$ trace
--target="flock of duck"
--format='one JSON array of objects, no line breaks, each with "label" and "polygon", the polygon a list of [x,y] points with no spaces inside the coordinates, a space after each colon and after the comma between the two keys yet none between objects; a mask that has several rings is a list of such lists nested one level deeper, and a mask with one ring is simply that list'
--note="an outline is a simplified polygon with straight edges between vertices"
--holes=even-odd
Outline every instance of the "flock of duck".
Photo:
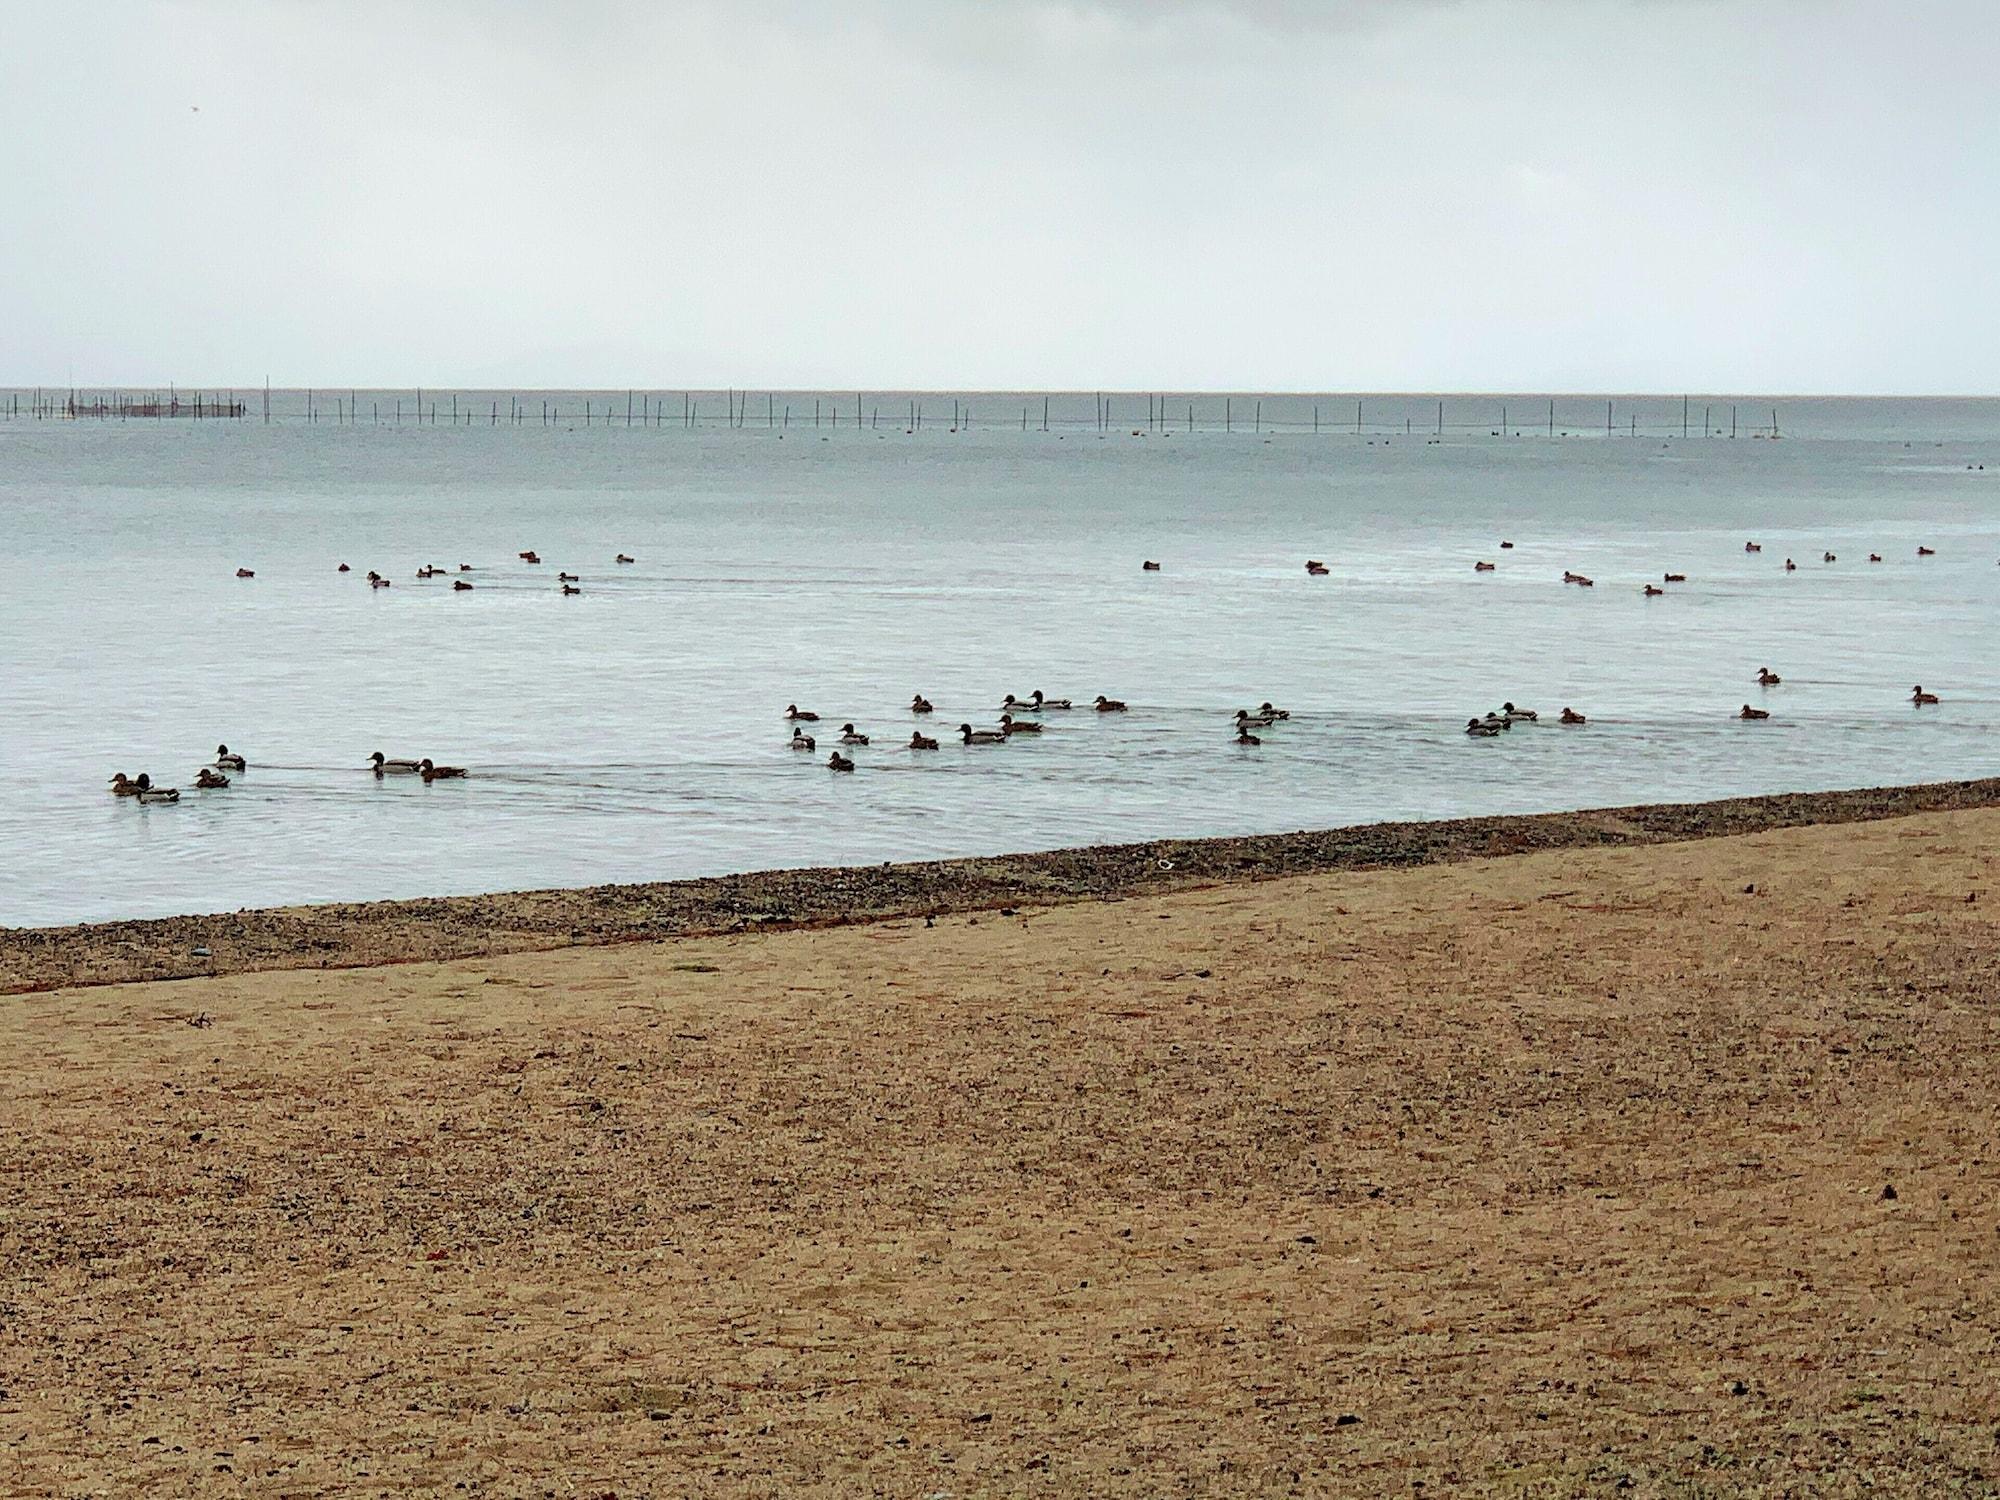
[{"label": "flock of duck", "polygon": [[[1003,744],[1017,735],[1037,735],[1044,732],[1043,713],[1072,711],[1076,705],[1070,698],[1050,698],[1038,688],[1025,698],[1005,695],[995,727],[978,729],[969,722],[960,723],[957,732],[964,746]],[[802,726],[820,721],[820,714],[789,703],[782,717],[793,725],[790,747],[797,752],[817,753],[817,738]],[[1236,715],[1239,743],[1260,743],[1249,731],[1250,726],[1274,723],[1290,715],[1266,702],[1255,716],[1241,710]],[[853,721],[841,724],[835,745],[851,748],[869,746],[872,737],[857,730]],[[1099,694],[1085,708],[1101,714],[1128,712],[1127,703]],[[939,740],[915,728],[903,748],[913,751],[938,751]],[[835,747],[824,764],[835,772],[853,772],[854,760]],[[936,706],[919,691],[907,706],[911,715],[933,715]]]},{"label": "flock of duck", "polygon": [[[438,780],[464,778],[467,773],[464,767],[435,764],[429,757],[420,760],[388,759],[379,750],[367,758],[376,778],[394,775],[413,775],[428,783]],[[110,779],[110,789],[114,796],[130,797],[143,804],[178,803],[181,795],[179,788],[156,785],[146,771],[133,778],[119,770]],[[241,753],[231,752],[226,744],[218,744],[214,762],[198,768],[192,784],[198,790],[218,790],[228,788],[232,783],[226,772],[245,772],[249,764]]]},{"label": "flock of duck", "polygon": [[[1073,700],[1051,698],[1038,688],[1024,698],[1006,694],[995,726],[984,729],[962,721],[956,732],[966,747],[1004,744],[1017,736],[1044,733],[1043,715],[1073,710]],[[368,758],[377,777],[414,775],[427,782],[465,777],[464,767],[436,765],[431,759],[392,759],[377,751]],[[1497,738],[1518,724],[1539,722],[1539,713],[1509,701],[1498,710],[1468,719],[1463,733],[1477,739]],[[1236,744],[1255,747],[1264,743],[1259,733],[1287,721],[1291,714],[1266,699],[1255,711],[1238,709],[1232,720]],[[120,771],[110,779],[113,794],[155,804],[179,801],[179,789],[154,785],[146,772],[132,779]],[[231,785],[225,771],[247,769],[244,758],[219,744],[214,765],[199,767],[193,786],[204,791]],[[843,723],[825,765],[834,772],[853,772],[856,762],[841,750],[868,746],[872,739],[851,721]],[[819,714],[789,703],[783,717],[792,724],[791,750],[816,754],[818,739],[802,726],[819,721]],[[903,748],[916,752],[937,751],[940,740],[915,728]],[[1101,714],[1126,712],[1127,703],[1099,694],[1085,708]],[[580,594],[580,575],[560,571],[556,577],[563,595]],[[1570,727],[1589,724],[1585,715],[1566,704],[1555,722]],[[1908,701],[1919,707],[1939,704],[1940,697],[1916,684]],[[1743,721],[1770,720],[1770,711],[1744,703],[1735,717]],[[934,714],[935,706],[919,691],[907,706],[911,715]],[[1767,666],[1760,668],[1755,679],[1761,688],[1777,687],[1784,680]],[[1561,577],[1565,585],[1595,587],[1591,577],[1567,569]],[[1323,560],[1308,558],[1304,569],[1310,577],[1327,577],[1331,571]],[[424,565],[415,576],[425,580],[449,575],[438,565]],[[391,580],[372,570],[366,576],[371,588],[390,588]],[[523,563],[538,565],[543,559],[532,549],[516,554]],[[1642,591],[1645,598],[1665,595],[1666,588],[1647,582]],[[1482,559],[1474,563],[1475,573],[1496,572],[1497,563]],[[1685,573],[1665,572],[1662,584],[1687,583]],[[468,591],[475,586],[461,575],[453,580],[454,590]],[[1148,558],[1141,563],[1144,572],[1162,572],[1160,562]],[[1761,554],[1762,543],[1745,541],[1744,553]],[[614,558],[618,565],[631,565],[637,559],[621,552]],[[1935,548],[1918,545],[1917,557],[1935,556]],[[1825,550],[1821,562],[1836,564],[1836,553]],[[475,571],[471,564],[459,563],[457,575]],[[252,569],[238,568],[238,578],[254,578]],[[1797,563],[1787,556],[1784,571],[1797,571]],[[1881,553],[1869,552],[1869,563],[1882,563]],[[1498,547],[1511,551],[1516,545],[1503,539]],[[336,571],[346,575],[351,567],[343,561]]]}]

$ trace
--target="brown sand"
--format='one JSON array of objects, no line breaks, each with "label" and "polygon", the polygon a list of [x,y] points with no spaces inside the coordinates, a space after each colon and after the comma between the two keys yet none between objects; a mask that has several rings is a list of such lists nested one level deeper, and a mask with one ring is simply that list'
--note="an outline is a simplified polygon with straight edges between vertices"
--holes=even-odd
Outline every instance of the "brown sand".
[{"label": "brown sand", "polygon": [[1372,873],[1325,874],[1043,910],[601,947],[365,970],[272,973],[19,996],[0,1013],[0,1493],[991,1494],[1993,1494],[2000,1467],[2000,1087],[2000,811],[1971,811],[1641,848],[1575,850]]}]

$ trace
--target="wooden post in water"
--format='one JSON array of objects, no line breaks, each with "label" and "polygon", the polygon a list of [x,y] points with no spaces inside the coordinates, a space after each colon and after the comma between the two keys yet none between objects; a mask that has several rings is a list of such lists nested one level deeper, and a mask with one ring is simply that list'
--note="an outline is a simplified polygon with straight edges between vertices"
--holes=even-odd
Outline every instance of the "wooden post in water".
[{"label": "wooden post in water", "polygon": [[1437,404],[1437,416],[1436,435],[1441,437],[1442,431],[1442,426],[1443,404],[1441,398]]},{"label": "wooden post in water", "polygon": [[1316,436],[1320,430],[1320,410],[1319,405],[1315,403],[1313,409],[1313,430]]},{"label": "wooden post in water", "polygon": [[1737,436],[1737,406],[1732,402],[1731,413],[1731,423],[1730,436],[1733,441]]},{"label": "wooden post in water", "polygon": [[1225,432],[1233,431],[1233,398],[1225,396]]},{"label": "wooden post in water", "polygon": [[1552,398],[1548,404],[1548,431],[1551,438],[1554,436],[1554,404]]},{"label": "wooden post in water", "polygon": [[1045,434],[1049,431],[1050,397],[1045,394],[1041,429]]},{"label": "wooden post in water", "polygon": [[1684,438],[1688,437],[1690,425],[1689,418],[1689,397],[1684,394],[1683,403],[1683,434]]},{"label": "wooden post in water", "polygon": [[1356,407],[1355,430],[1355,435],[1361,435],[1363,426],[1362,401],[1357,399]]},{"label": "wooden post in water", "polygon": [[1613,403],[1607,400],[1607,435],[1611,435],[1612,431],[1613,417]]}]

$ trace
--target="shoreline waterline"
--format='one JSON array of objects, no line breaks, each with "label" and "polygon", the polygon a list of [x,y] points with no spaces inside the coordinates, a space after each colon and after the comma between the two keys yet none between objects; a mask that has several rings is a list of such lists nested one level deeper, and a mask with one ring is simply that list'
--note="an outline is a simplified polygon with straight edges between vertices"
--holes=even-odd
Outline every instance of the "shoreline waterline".
[{"label": "shoreline waterline", "polygon": [[36,928],[0,928],[0,995],[281,970],[354,968],[755,931],[839,926],[902,918],[1062,905],[1323,873],[1412,867],[1550,850],[1606,848],[1730,837],[1790,828],[1879,821],[1918,814],[2000,806],[2000,776],[1982,779],[1579,809],[1560,812],[1366,824],[1284,833],[1094,845],[988,857],[859,866],[815,866],[666,881],[289,907]]}]

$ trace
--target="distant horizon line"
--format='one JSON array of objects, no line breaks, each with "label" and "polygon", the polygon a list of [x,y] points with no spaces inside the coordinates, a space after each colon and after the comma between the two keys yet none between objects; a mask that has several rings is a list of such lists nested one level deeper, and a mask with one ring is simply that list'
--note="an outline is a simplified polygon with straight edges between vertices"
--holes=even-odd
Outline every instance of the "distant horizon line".
[{"label": "distant horizon line", "polygon": [[531,383],[424,383],[372,384],[353,382],[278,384],[260,381],[245,384],[171,380],[162,382],[128,381],[0,382],[0,392],[30,392],[248,392],[495,393],[522,392],[587,395],[690,393],[700,394],[852,396],[875,395],[967,397],[990,396],[1068,396],[1209,398],[1350,399],[1619,399],[1673,401],[1699,398],[1768,401],[1884,401],[1913,400],[2000,401],[2000,392],[1795,391],[1585,389],[1408,389],[1125,386],[992,386],[713,384],[538,385]]}]

